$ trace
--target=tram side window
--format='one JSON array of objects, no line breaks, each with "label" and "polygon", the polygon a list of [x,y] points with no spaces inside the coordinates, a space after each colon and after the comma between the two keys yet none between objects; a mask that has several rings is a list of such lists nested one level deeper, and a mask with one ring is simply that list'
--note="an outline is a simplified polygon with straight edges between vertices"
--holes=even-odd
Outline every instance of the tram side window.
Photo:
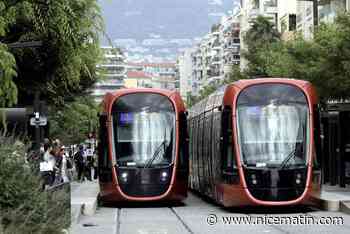
[{"label": "tram side window", "polygon": [[180,140],[180,155],[179,153],[180,167],[183,169],[188,169],[188,160],[189,154],[188,141],[189,135],[188,137],[187,124],[187,117],[185,112],[181,112],[179,115],[179,120]]},{"label": "tram side window", "polygon": [[98,162],[99,174],[99,178],[101,182],[107,182],[111,181],[112,177],[111,176],[111,164],[108,158],[108,141],[107,120],[107,115],[101,115],[99,121],[100,126],[99,133],[98,154]]},{"label": "tram side window", "polygon": [[321,165],[322,161],[321,162],[322,157],[321,140],[321,133],[320,114],[318,105],[314,105],[313,110],[313,115],[314,133],[314,141],[316,153],[316,156],[313,161],[313,165],[315,169],[319,169]]},{"label": "tram side window", "polygon": [[224,108],[222,115],[222,165],[223,173],[231,175],[236,173],[235,172],[236,166],[235,157],[233,153],[232,130],[232,112],[231,108],[227,106],[227,107]]}]

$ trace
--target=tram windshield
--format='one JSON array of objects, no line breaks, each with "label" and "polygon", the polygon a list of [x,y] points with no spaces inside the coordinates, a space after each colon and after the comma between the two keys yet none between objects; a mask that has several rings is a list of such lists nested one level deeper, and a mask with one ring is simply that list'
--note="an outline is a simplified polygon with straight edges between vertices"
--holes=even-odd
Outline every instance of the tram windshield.
[{"label": "tram windshield", "polygon": [[302,91],[298,88],[291,85],[279,84],[262,84],[249,87],[242,91],[238,98],[237,107],[238,139],[243,162],[246,166],[253,167],[287,167],[305,165],[307,161],[307,157],[308,127],[308,106],[306,98]]},{"label": "tram windshield", "polygon": [[173,162],[175,146],[174,142],[175,138],[175,113],[172,104],[167,97],[158,94],[142,93],[136,93],[123,96],[117,100],[112,109],[113,121],[113,136],[115,143],[116,158],[118,166],[154,167],[168,165]]}]

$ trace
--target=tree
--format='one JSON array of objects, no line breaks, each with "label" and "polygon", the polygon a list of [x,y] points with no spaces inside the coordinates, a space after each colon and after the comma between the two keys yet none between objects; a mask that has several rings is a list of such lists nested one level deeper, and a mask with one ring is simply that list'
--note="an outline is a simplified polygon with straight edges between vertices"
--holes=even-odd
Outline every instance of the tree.
[{"label": "tree", "polygon": [[335,23],[329,24],[322,24],[315,30],[314,41],[307,41],[300,37],[293,41],[286,42],[272,43],[268,51],[261,52],[260,56],[265,57],[266,71],[269,77],[290,77],[309,81],[315,85],[321,98],[325,101],[331,98],[348,98],[350,91],[350,14],[341,14],[336,19]]},{"label": "tree", "polygon": [[[37,41],[41,41],[43,45],[37,48],[13,48],[9,50],[15,57],[17,65],[17,77],[13,79],[18,88],[19,102],[23,104],[31,104],[33,99],[33,94],[39,90],[48,102],[59,104],[63,104],[65,99],[71,99],[78,94],[81,94],[97,80],[95,73],[96,65],[101,56],[99,45],[98,35],[103,29],[103,24],[97,0],[57,0],[53,1],[45,0],[17,0],[8,1],[0,0],[0,15],[6,15],[5,32],[0,37],[0,42],[7,44],[16,42]],[[11,15],[11,19],[9,20],[8,15]]]},{"label": "tree", "polygon": [[261,56],[263,52],[268,50],[270,44],[276,42],[280,41],[280,34],[271,21],[266,17],[262,16],[258,16],[257,18],[252,21],[252,27],[248,30],[244,36],[244,41],[247,47],[247,50],[242,52],[243,57],[248,60],[248,72],[250,76],[267,76],[266,65],[266,57]]},{"label": "tree", "polygon": [[[15,70],[16,66],[15,58],[13,56],[8,50],[7,46],[0,41],[0,107],[11,106],[17,102],[17,87],[13,81],[13,77],[17,75]],[[0,38],[6,34],[8,24],[10,23],[13,18],[11,12],[5,12],[2,14],[0,14]],[[5,8],[5,4],[0,0],[0,12],[2,13]]]},{"label": "tree", "polygon": [[51,112],[50,121],[50,134],[55,137],[60,139],[66,144],[75,144],[83,142],[86,138],[88,133],[96,131],[98,126],[98,120],[99,106],[89,97],[80,97],[74,102],[67,104],[65,104],[63,108],[59,107],[54,108],[49,112]]},{"label": "tree", "polygon": [[349,98],[350,94],[350,13],[345,13],[337,16],[335,22],[330,24],[322,24],[315,29],[314,38],[312,41],[307,41],[298,34],[292,41],[282,41],[278,39],[277,34],[273,33],[265,33],[274,29],[271,24],[269,29],[259,26],[260,30],[253,26],[254,30],[247,33],[248,40],[247,41],[249,51],[243,53],[247,59],[249,64],[246,70],[242,72],[234,71],[232,73],[234,77],[246,76],[251,77],[259,76],[295,78],[310,81],[317,89],[321,100]]},{"label": "tree", "polygon": [[15,59],[11,53],[9,53],[7,48],[5,44],[0,43],[0,107],[10,106],[14,105],[17,101],[17,88],[14,82],[13,81],[13,77],[17,76],[16,75],[15,67]]},{"label": "tree", "polygon": [[249,79],[249,74],[248,76],[245,72],[241,72],[240,70],[240,66],[238,65],[233,65],[231,69],[231,71],[229,75],[228,79],[225,79],[222,84],[229,84],[239,80]]}]

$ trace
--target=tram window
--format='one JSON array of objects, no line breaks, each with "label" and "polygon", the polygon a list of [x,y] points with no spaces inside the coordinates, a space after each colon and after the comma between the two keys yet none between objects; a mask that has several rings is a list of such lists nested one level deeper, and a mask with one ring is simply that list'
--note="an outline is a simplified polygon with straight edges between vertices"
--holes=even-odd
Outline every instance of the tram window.
[{"label": "tram window", "polygon": [[180,139],[180,151],[179,155],[180,167],[184,169],[187,169],[188,165],[188,153],[189,155],[188,148],[188,140],[187,123],[187,118],[185,112],[181,112],[179,115],[179,121]]},{"label": "tram window", "polygon": [[111,164],[108,158],[108,142],[107,121],[107,115],[101,115],[99,120],[100,124],[99,136],[98,151],[98,157],[99,175],[100,181],[104,182],[108,182],[111,181]]},{"label": "tram window", "polygon": [[121,96],[113,105],[112,110],[112,119],[114,138],[114,144],[116,151],[115,157],[116,157],[118,166],[145,166],[153,155],[158,156],[152,163],[152,166],[161,165],[168,165],[172,163],[175,155],[175,116],[174,107],[167,97],[158,94],[138,93]]},{"label": "tram window", "polygon": [[234,156],[233,152],[232,131],[232,112],[230,107],[225,107],[222,114],[223,115],[222,122],[222,169],[224,174],[233,174],[236,167],[235,157]]},{"label": "tram window", "polygon": [[320,116],[319,107],[316,105],[314,105],[313,110],[314,131],[314,141],[316,152],[316,157],[314,157],[313,165],[316,169],[320,168],[321,164],[322,153],[321,144],[321,134],[320,127],[321,129],[320,122]]}]

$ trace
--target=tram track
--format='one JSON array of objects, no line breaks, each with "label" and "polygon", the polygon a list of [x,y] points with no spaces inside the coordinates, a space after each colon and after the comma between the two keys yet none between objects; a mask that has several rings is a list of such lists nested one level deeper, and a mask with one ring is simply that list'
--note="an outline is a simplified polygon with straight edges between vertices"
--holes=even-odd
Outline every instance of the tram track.
[{"label": "tram track", "polygon": [[169,208],[171,211],[176,217],[183,226],[188,232],[188,233],[193,234],[195,234],[191,229],[180,216],[176,211],[174,208],[175,207],[169,207]]},{"label": "tram track", "polygon": [[[181,225],[187,232],[185,233],[191,234],[195,234],[195,233],[189,226],[181,216],[179,215],[174,207],[164,207],[165,209],[168,208],[170,211],[169,217],[174,217],[171,215],[174,215]],[[116,212],[115,223],[115,231],[112,233],[121,234],[122,234],[122,225],[121,221],[123,217],[121,217],[123,212],[122,213],[122,209],[129,209],[127,208],[117,208]],[[128,223],[128,220],[125,222],[122,223]]]},{"label": "tram track", "polygon": [[121,234],[120,231],[121,222],[120,224],[121,213],[121,209],[123,208],[117,208],[116,223],[116,234]]}]

